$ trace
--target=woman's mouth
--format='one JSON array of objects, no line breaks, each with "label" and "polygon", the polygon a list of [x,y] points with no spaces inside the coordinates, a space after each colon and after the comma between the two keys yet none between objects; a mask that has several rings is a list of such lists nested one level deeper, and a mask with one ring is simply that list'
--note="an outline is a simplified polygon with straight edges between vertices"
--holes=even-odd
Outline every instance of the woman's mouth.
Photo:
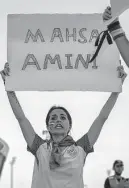
[{"label": "woman's mouth", "polygon": [[59,129],[62,128],[64,127],[60,124],[58,124],[54,127]]}]

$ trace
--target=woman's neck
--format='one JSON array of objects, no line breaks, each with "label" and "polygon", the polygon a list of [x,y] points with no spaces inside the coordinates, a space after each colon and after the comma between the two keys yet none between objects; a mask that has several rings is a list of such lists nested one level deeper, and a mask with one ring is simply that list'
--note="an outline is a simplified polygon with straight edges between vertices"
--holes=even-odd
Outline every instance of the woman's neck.
[{"label": "woman's neck", "polygon": [[119,174],[115,174],[116,179],[117,178],[120,178],[122,176]]},{"label": "woman's neck", "polygon": [[67,135],[61,134],[52,134],[52,139],[53,141],[58,143],[59,142],[64,139]]}]

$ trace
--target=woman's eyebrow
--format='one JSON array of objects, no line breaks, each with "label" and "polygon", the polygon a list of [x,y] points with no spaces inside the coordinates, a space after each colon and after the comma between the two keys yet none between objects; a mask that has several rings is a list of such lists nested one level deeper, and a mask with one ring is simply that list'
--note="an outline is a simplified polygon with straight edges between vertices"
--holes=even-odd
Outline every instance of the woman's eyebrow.
[{"label": "woman's eyebrow", "polygon": [[51,115],[54,116],[58,116],[55,114]]},{"label": "woman's eyebrow", "polygon": [[59,114],[65,116],[67,115],[64,114]]}]

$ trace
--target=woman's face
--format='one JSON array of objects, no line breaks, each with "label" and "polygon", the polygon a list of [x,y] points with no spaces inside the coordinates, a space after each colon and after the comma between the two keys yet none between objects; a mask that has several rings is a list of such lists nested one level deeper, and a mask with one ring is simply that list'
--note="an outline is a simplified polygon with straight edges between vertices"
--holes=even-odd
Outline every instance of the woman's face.
[{"label": "woman's face", "polygon": [[115,167],[115,173],[119,175],[121,175],[124,169],[124,168],[123,164],[116,164]]},{"label": "woman's face", "polygon": [[69,121],[67,115],[64,110],[60,109],[54,109],[50,114],[49,120],[48,123],[48,127],[47,127],[49,132],[52,134],[63,134],[67,135],[68,131],[69,131],[70,127]]}]

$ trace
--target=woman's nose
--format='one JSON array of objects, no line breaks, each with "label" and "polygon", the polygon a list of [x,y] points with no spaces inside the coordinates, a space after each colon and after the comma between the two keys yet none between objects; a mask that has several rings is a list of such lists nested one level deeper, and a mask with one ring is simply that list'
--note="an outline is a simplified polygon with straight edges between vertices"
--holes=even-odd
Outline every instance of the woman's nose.
[{"label": "woman's nose", "polygon": [[58,116],[57,123],[60,123],[61,121],[59,117]]}]

